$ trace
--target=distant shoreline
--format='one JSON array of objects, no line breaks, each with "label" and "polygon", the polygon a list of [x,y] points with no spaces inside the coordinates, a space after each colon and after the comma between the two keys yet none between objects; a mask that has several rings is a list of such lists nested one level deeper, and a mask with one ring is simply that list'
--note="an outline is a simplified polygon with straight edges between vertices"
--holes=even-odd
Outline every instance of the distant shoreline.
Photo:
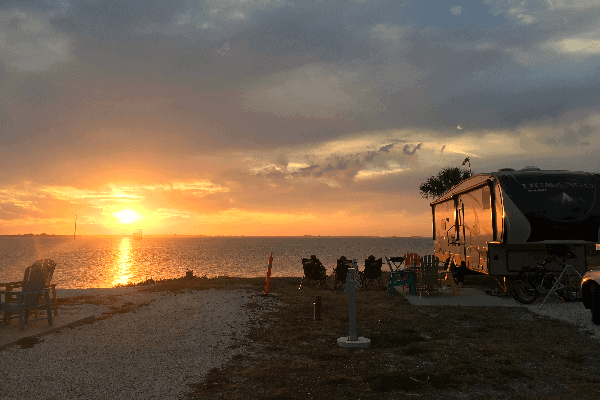
[{"label": "distant shoreline", "polygon": [[[172,238],[183,237],[187,238],[194,237],[200,237],[211,238],[215,237],[240,238],[244,237],[251,238],[275,238],[279,237],[284,238],[386,238],[409,239],[426,239],[430,237],[426,236],[420,236],[416,235],[410,236],[384,236],[362,235],[348,236],[326,235],[279,235],[275,236],[267,235],[197,235],[161,234],[148,234],[143,236],[144,238],[161,237],[174,237]],[[14,235],[0,235],[0,237],[36,238],[73,238],[73,235],[38,234],[16,234]],[[116,237],[131,237],[131,234],[116,234],[114,235],[76,235],[75,238],[82,238],[99,237],[103,238]]]}]

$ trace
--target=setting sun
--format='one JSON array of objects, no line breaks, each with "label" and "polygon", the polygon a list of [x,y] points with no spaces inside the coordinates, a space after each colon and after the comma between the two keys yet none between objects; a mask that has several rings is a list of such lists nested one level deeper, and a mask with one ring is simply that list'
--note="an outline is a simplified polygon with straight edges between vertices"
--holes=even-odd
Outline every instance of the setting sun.
[{"label": "setting sun", "polygon": [[139,217],[135,212],[134,212],[130,210],[124,210],[113,214],[113,215],[120,220],[121,223],[128,224],[140,218]]}]

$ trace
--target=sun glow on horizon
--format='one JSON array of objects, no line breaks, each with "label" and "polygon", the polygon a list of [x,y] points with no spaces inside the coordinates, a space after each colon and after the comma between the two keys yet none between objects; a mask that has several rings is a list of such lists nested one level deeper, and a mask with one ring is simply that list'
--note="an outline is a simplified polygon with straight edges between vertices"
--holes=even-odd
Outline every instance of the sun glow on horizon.
[{"label": "sun glow on horizon", "polygon": [[118,218],[121,223],[128,224],[133,222],[139,219],[141,217],[133,211],[128,209],[112,214],[117,218]]}]

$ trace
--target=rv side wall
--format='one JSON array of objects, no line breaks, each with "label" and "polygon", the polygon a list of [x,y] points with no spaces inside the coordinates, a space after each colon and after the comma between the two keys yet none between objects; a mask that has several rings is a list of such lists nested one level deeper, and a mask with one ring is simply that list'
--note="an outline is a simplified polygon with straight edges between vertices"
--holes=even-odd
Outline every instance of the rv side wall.
[{"label": "rv side wall", "polygon": [[457,195],[452,198],[433,206],[433,212],[435,221],[434,244],[435,255],[442,260],[452,257],[457,265],[464,263],[467,268],[479,272],[488,273],[488,243],[494,240],[494,221],[496,225],[496,236],[501,237],[503,232],[501,199],[500,188],[496,185],[492,188],[487,184]]}]

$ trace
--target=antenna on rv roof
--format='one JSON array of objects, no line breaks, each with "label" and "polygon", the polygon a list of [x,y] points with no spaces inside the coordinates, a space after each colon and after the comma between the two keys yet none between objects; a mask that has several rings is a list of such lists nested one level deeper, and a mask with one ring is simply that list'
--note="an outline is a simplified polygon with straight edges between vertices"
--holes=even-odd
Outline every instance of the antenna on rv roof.
[{"label": "antenna on rv roof", "polygon": [[468,157],[466,157],[462,164],[464,167],[465,163],[468,163],[469,171],[469,175],[472,176],[472,174],[470,164],[470,158]]}]

